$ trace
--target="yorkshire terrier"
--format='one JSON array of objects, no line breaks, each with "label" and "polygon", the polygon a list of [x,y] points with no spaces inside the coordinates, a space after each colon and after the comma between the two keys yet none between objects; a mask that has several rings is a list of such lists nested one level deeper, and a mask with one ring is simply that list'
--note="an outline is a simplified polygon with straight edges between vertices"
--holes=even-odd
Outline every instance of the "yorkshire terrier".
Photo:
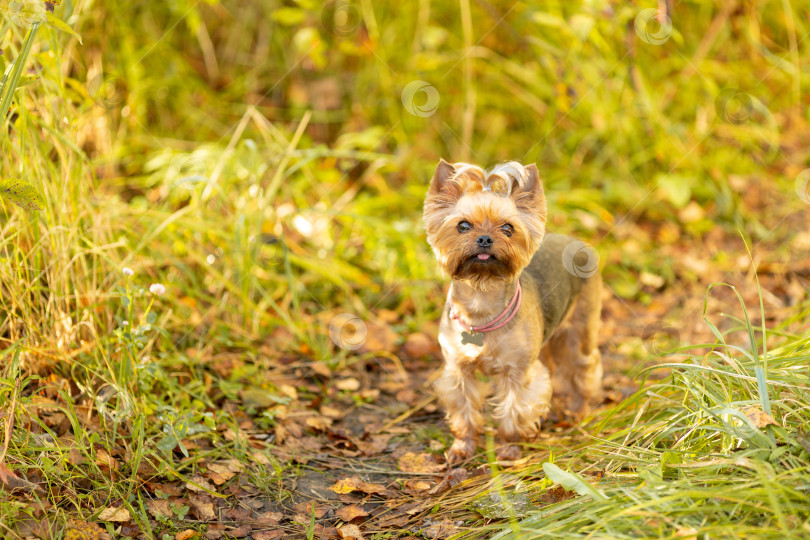
[{"label": "yorkshire terrier", "polygon": [[428,239],[443,273],[453,278],[440,324],[439,339],[445,362],[441,373],[434,385],[455,439],[445,456],[451,464],[473,456],[484,423],[483,406],[489,389],[476,376],[477,369],[492,380],[495,389],[493,414],[503,445],[498,446],[498,460],[517,460],[522,453],[516,442],[534,439],[550,406],[552,392],[568,397],[568,411],[578,418],[587,413],[589,402],[601,393],[602,365],[597,340],[601,314],[601,278],[595,253],[583,243],[569,237],[545,232],[547,210],[544,192],[536,166],[509,162],[488,171],[466,163],[439,161],[424,204],[424,220]]}]

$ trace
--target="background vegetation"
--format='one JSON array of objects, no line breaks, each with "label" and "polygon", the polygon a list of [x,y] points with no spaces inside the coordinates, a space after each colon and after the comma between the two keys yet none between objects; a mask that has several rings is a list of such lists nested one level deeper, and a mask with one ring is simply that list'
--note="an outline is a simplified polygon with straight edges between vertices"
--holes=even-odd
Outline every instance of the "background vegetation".
[{"label": "background vegetation", "polygon": [[[0,1],[0,65],[4,70],[0,178],[5,195],[14,198],[15,180],[30,183],[41,196],[42,211],[25,210],[0,197],[0,410],[5,428],[0,460],[0,524],[9,535],[65,535],[96,522],[119,536],[205,533],[207,520],[170,492],[172,514],[159,519],[146,503],[159,497],[150,482],[188,481],[211,460],[230,458],[242,461],[243,481],[279,505],[298,503],[289,480],[305,475],[306,463],[272,453],[277,441],[231,436],[248,417],[256,433],[278,430],[285,410],[345,402],[374,410],[375,396],[361,374],[408,356],[399,346],[412,334],[432,336],[444,294],[421,227],[421,201],[437,158],[486,164],[512,159],[539,164],[550,203],[550,230],[577,234],[597,247],[607,287],[605,354],[613,373],[622,373],[662,351],[640,343],[674,322],[677,346],[727,340],[727,348],[700,349],[662,383],[618,405],[607,405],[579,430],[559,426],[512,478],[522,477],[532,505],[555,504],[532,517],[474,512],[469,501],[498,487],[496,474],[474,477],[420,509],[392,531],[437,537],[504,526],[504,518],[523,530],[577,536],[807,535],[808,527],[807,356],[807,236],[810,7],[792,1],[633,3],[604,1],[560,2],[243,2],[236,0],[102,3],[82,0],[47,3]],[[575,471],[599,471],[598,493],[571,501],[554,499],[542,463],[556,460]],[[752,313],[748,322],[737,305],[725,322],[709,308],[716,336],[701,318],[702,296],[710,282],[734,279]],[[448,441],[438,413],[414,405],[416,441],[438,457]],[[282,518],[268,528],[307,534],[336,524],[333,513],[309,521]],[[329,331],[336,314],[355,313],[369,333],[361,349],[350,346],[352,327]],[[425,373],[439,364],[425,343],[414,361]],[[362,389],[333,387],[336,379],[361,379]],[[110,510],[127,509],[129,519],[116,520]],[[672,24],[644,11],[665,10]],[[162,296],[148,291],[154,282],[166,287]]]}]

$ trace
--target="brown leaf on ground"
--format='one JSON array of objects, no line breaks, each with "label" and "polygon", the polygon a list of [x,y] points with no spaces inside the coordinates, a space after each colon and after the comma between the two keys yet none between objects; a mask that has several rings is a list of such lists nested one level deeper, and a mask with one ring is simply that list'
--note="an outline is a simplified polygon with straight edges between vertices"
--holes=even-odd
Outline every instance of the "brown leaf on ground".
[{"label": "brown leaf on ground", "polygon": [[349,391],[356,391],[360,389],[361,385],[359,380],[353,377],[342,379],[335,382],[335,386],[338,390]]},{"label": "brown leaf on ground", "polygon": [[755,405],[755,406],[744,407],[741,410],[757,428],[763,428],[768,425],[779,425],[773,417],[762,411],[760,407]]},{"label": "brown leaf on ground", "polygon": [[383,452],[387,449],[389,441],[393,435],[387,434],[381,435],[371,435],[370,440],[352,439],[351,440],[362,454],[366,456],[376,455]]},{"label": "brown leaf on ground", "polygon": [[213,521],[217,517],[212,503],[207,495],[198,495],[192,494],[189,498],[191,506],[195,508],[198,519],[202,521]]},{"label": "brown leaf on ground", "polygon": [[252,536],[253,540],[276,540],[284,536],[288,533],[280,528],[275,530],[265,531],[253,531]]},{"label": "brown leaf on ground", "polygon": [[297,513],[307,516],[307,521],[314,512],[314,514],[316,519],[321,519],[331,508],[330,506],[322,504],[318,504],[313,501],[304,501],[292,506]]},{"label": "brown leaf on ground", "polygon": [[264,513],[258,514],[256,518],[256,522],[261,525],[275,525],[279,523],[284,517],[282,513],[278,512],[269,511]]},{"label": "brown leaf on ground", "polygon": [[348,540],[364,540],[364,537],[361,532],[359,527],[357,525],[347,524],[337,529],[341,539]]},{"label": "brown leaf on ground", "polygon": [[199,474],[194,474],[189,482],[185,482],[185,487],[189,490],[196,492],[202,492],[208,490],[212,492],[216,492],[216,489],[208,482],[206,478]]},{"label": "brown leaf on ground", "polygon": [[326,378],[331,378],[332,374],[332,371],[326,363],[321,361],[317,361],[309,364],[309,367],[317,374],[322,376]]},{"label": "brown leaf on ground", "polygon": [[208,525],[205,535],[206,540],[218,540],[224,536],[225,526],[223,523],[212,523]]},{"label": "brown leaf on ground", "polygon": [[322,405],[319,410],[322,415],[329,418],[334,419],[338,419],[344,416],[343,412],[336,408],[326,405]]},{"label": "brown leaf on ground", "polygon": [[366,324],[366,334],[364,342],[359,348],[357,352],[361,354],[369,352],[384,351],[390,352],[394,350],[395,344],[398,336],[391,328],[388,324],[368,321]]},{"label": "brown leaf on ground", "polygon": [[12,470],[8,468],[2,463],[0,463],[0,483],[8,487],[10,491],[20,490],[28,492],[37,491],[43,491],[38,486],[23,478],[18,477]]},{"label": "brown leaf on ground", "polygon": [[417,492],[430,490],[432,484],[428,481],[423,479],[407,479],[404,484],[405,488],[411,491],[415,491]]},{"label": "brown leaf on ground", "polygon": [[413,333],[407,337],[403,346],[404,353],[413,358],[420,358],[424,356],[438,353],[438,344],[437,340],[431,338],[423,333]]},{"label": "brown leaf on ground", "polygon": [[186,529],[186,530],[179,532],[175,534],[175,540],[188,540],[195,536],[198,532],[193,529]]},{"label": "brown leaf on ground", "polygon": [[333,421],[332,419],[324,416],[314,416],[306,419],[306,425],[318,431],[325,432],[329,426],[331,426]]},{"label": "brown leaf on ground", "polygon": [[96,453],[95,464],[112,470],[117,470],[119,466],[117,460],[110,455],[106,450],[102,448],[97,448]]},{"label": "brown leaf on ground", "polygon": [[151,500],[147,500],[146,505],[149,512],[152,516],[156,518],[161,517],[168,517],[172,516],[172,512],[169,501],[164,499],[155,499]]},{"label": "brown leaf on ground", "polygon": [[442,539],[447,538],[458,532],[458,528],[448,519],[445,519],[440,522],[432,524],[421,531],[422,535],[430,539]]},{"label": "brown leaf on ground", "polygon": [[71,464],[75,466],[79,466],[84,462],[83,457],[80,451],[72,447],[69,451],[68,459]]},{"label": "brown leaf on ground", "polygon": [[114,522],[126,522],[131,521],[131,516],[129,510],[124,507],[115,508],[113,507],[108,507],[101,511],[98,517],[101,521]]},{"label": "brown leaf on ground", "polygon": [[468,478],[468,471],[463,468],[455,468],[448,472],[442,480],[442,481],[432,488],[428,493],[430,495],[435,495],[443,492],[460,483]]},{"label": "brown leaf on ground", "polygon": [[236,474],[236,471],[231,470],[231,468],[228,464],[220,463],[209,463],[204,465],[207,469],[206,476],[218,486],[222,485],[230,479]]},{"label": "brown leaf on ground", "polygon": [[391,516],[387,516],[378,520],[375,526],[381,529],[390,528],[403,528],[407,525],[408,521],[408,517],[404,515],[395,515]]},{"label": "brown leaf on ground", "polygon": [[69,518],[67,522],[64,537],[65,540],[106,540],[110,538],[109,534],[96,523],[89,523],[77,518]]},{"label": "brown leaf on ground", "polygon": [[340,480],[328,488],[332,491],[339,494],[345,494],[354,491],[360,491],[368,494],[385,492],[386,488],[381,484],[363,482],[358,476],[353,476],[351,477]]},{"label": "brown leaf on ground", "polygon": [[252,525],[241,525],[241,526],[224,531],[229,536],[236,538],[244,538],[250,533],[252,529]]},{"label": "brown leaf on ground", "polygon": [[408,452],[400,457],[398,463],[399,468],[404,472],[415,473],[423,473],[432,474],[442,470],[446,467],[445,463],[432,454],[422,453],[417,454],[412,452]]},{"label": "brown leaf on ground", "polygon": [[364,517],[369,515],[367,511],[360,506],[355,504],[350,504],[342,507],[336,511],[336,515],[342,520],[347,523],[358,517]]}]

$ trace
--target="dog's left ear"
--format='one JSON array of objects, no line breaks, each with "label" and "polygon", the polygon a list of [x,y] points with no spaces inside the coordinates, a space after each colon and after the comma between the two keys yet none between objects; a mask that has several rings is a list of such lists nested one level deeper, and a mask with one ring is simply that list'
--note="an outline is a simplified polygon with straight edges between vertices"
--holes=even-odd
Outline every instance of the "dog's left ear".
[{"label": "dog's left ear", "polygon": [[525,184],[520,191],[531,193],[544,198],[544,193],[538,170],[537,165],[533,163],[525,166],[526,178]]},{"label": "dog's left ear", "polygon": [[538,169],[536,165],[533,163],[524,167],[526,175],[525,181],[522,186],[516,185],[512,193],[515,198],[533,206],[541,205],[545,213],[545,197],[543,188]]},{"label": "dog's left ear", "polygon": [[524,215],[534,237],[542,238],[544,232],[547,213],[547,205],[542,183],[539,176],[539,172],[535,164],[531,164],[524,167],[526,174],[525,181],[523,185],[513,190],[512,197],[518,210]]},{"label": "dog's left ear", "polygon": [[440,159],[431,182],[429,190],[429,194],[437,194],[441,192],[445,186],[447,181],[455,175],[456,171],[452,165],[443,159]]}]

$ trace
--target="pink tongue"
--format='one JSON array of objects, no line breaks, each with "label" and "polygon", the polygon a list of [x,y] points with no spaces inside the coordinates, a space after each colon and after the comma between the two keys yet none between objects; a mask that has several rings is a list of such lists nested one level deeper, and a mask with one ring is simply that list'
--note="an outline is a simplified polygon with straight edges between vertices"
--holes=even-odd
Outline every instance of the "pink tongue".
[{"label": "pink tongue", "polygon": [[489,254],[482,253],[477,255],[478,259],[483,260],[487,260],[491,257],[490,256]]}]

